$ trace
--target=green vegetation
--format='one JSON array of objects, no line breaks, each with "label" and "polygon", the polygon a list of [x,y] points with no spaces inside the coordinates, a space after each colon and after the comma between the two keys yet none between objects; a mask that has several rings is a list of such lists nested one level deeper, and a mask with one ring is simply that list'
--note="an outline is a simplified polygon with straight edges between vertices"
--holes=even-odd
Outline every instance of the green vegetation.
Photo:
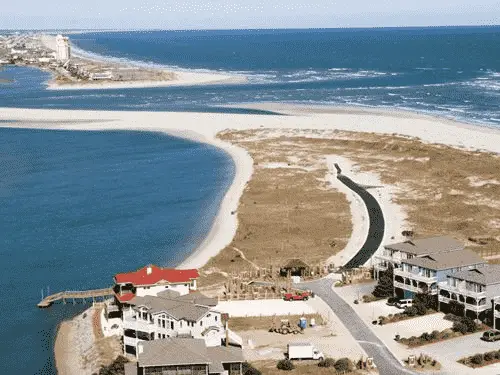
[{"label": "green vegetation", "polygon": [[250,363],[246,362],[245,361],[242,365],[242,374],[245,375],[262,375],[261,371],[252,366]]},{"label": "green vegetation", "polygon": [[98,373],[94,373],[93,375],[124,375],[125,371],[124,367],[126,363],[130,361],[126,358],[122,356],[118,356],[113,363],[107,366],[102,366]]},{"label": "green vegetation", "polygon": [[393,296],[394,291],[393,278],[393,269],[392,265],[389,265],[386,271],[382,273],[379,278],[378,283],[375,288],[373,292],[372,291],[373,296],[380,298],[385,298]]},{"label": "green vegetation", "polygon": [[500,350],[492,351],[484,353],[478,353],[471,356],[460,359],[458,362],[472,368],[481,367],[489,365],[500,362]]},{"label": "green vegetation", "polygon": [[291,360],[286,359],[282,359],[284,360],[280,360],[277,364],[277,367],[279,370],[290,371],[294,369],[295,367]]}]

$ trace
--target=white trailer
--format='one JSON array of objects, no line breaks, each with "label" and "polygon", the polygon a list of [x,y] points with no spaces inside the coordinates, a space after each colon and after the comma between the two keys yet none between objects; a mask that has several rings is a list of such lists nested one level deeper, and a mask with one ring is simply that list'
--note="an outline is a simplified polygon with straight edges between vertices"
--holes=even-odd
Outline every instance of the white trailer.
[{"label": "white trailer", "polygon": [[319,360],[324,359],[324,354],[316,348],[313,344],[305,342],[299,343],[292,343],[288,344],[288,348],[287,353],[288,355],[288,359],[293,360],[299,360],[310,359]]}]

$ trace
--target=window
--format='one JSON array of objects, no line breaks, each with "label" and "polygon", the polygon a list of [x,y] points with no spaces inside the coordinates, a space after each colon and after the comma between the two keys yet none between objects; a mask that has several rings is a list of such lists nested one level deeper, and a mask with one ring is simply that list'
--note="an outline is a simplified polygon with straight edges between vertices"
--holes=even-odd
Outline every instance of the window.
[{"label": "window", "polygon": [[216,322],[218,321],[218,317],[216,314],[214,318]]},{"label": "window", "polygon": [[171,326],[171,330],[174,330],[174,322],[173,321],[169,322],[172,324],[170,324]]}]

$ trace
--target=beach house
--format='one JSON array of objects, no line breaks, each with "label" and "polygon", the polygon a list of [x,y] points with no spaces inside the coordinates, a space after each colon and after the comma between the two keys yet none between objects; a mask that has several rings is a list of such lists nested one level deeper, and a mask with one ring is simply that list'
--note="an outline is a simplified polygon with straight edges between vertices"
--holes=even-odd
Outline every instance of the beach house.
[{"label": "beach house", "polygon": [[390,264],[395,269],[400,268],[401,262],[405,260],[432,254],[444,253],[463,250],[465,245],[453,238],[446,236],[434,237],[408,240],[403,242],[393,244],[385,245],[383,249],[375,254],[373,258],[374,272],[375,279],[378,279],[380,272],[385,272]]},{"label": "beach house", "polygon": [[450,303],[461,308],[461,314],[469,316],[476,319],[484,320],[493,307],[493,300],[500,295],[500,265],[494,264],[484,264],[482,266],[464,270],[447,275],[447,280],[443,281],[439,283],[439,298],[440,310],[449,310]]},{"label": "beach house", "polygon": [[217,304],[217,299],[207,297],[199,293],[193,293],[181,296],[177,291],[164,291],[155,296],[137,296],[128,302],[128,307],[123,309],[123,336],[124,354],[138,355],[137,347],[141,342],[176,337],[201,339],[208,347],[219,346],[227,340],[230,344],[241,346],[243,341],[239,336],[225,327],[221,313],[213,309]]},{"label": "beach house", "polygon": [[438,292],[438,283],[446,281],[448,276],[455,272],[463,271],[474,268],[483,267],[486,263],[482,258],[473,251],[465,249],[460,251],[434,253],[402,260],[399,268],[394,268],[394,292],[395,296],[403,298],[413,298],[416,293],[426,293],[437,296]]},{"label": "beach house", "polygon": [[162,291],[169,290],[177,292],[181,295],[185,295],[196,290],[199,276],[198,270],[194,269],[180,270],[160,267],[153,265],[148,265],[136,271],[117,274],[114,278],[114,286],[115,298],[117,305],[125,305],[132,299],[137,296],[141,297],[146,296],[155,296]]},{"label": "beach house", "polygon": [[137,362],[127,363],[125,367],[125,375],[242,375],[242,369],[243,357],[241,348],[229,347],[206,347],[204,340],[175,338],[165,339],[141,343],[138,348],[138,358]]}]

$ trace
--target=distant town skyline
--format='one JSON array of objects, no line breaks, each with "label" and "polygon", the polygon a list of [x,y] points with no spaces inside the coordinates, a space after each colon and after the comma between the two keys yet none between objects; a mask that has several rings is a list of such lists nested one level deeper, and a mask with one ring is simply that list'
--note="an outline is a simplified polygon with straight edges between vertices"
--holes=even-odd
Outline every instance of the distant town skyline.
[{"label": "distant town skyline", "polygon": [[42,3],[31,0],[3,3],[0,18],[0,29],[157,29],[217,29],[240,28],[324,28],[349,27],[447,26],[452,25],[500,25],[500,0],[483,0],[473,3],[467,0],[422,0],[418,3],[407,0],[380,0],[376,2],[365,0],[352,0],[348,2],[329,2],[322,0],[312,0],[308,2],[293,0],[278,0],[271,2],[260,0],[237,0],[230,2],[218,0],[194,0],[183,2],[168,0],[147,0],[140,2],[129,0],[110,0],[103,2],[96,0],[88,0],[82,3],[57,0],[47,0]]}]

